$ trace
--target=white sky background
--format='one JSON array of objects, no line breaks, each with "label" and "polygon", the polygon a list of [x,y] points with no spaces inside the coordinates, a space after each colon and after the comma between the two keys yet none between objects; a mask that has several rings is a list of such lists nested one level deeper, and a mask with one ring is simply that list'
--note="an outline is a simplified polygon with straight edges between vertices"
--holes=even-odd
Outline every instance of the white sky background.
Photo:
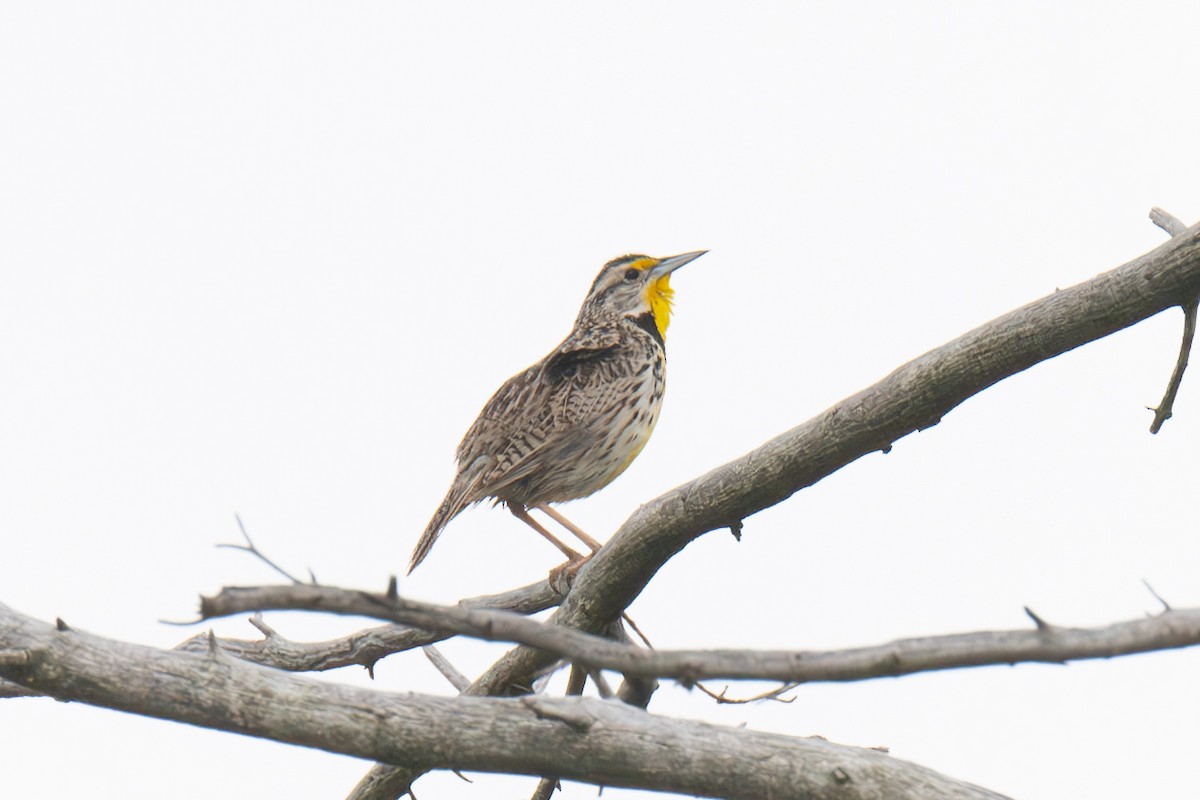
[{"label": "white sky background", "polygon": [[[1200,10],[1188,3],[1137,11],[1086,4],[603,4],[286,4],[7,3],[0,12],[0,602],[110,637],[170,647],[199,630],[159,624],[194,614],[198,593],[276,579],[256,561],[213,545],[237,540],[236,511],[269,555],[332,584],[379,589],[406,566],[411,547],[451,480],[453,448],[492,390],[560,341],[601,263],[629,251],[662,255],[709,247],[711,253],[678,273],[666,406],[654,440],[619,482],[565,511],[603,539],[640,504],[796,425],[912,358],[1007,310],[1125,262],[1165,240],[1145,215],[1158,204],[1190,223],[1200,217],[1200,112],[1191,98]],[[1143,578],[1177,607],[1200,604],[1195,498],[1200,376],[1187,375],[1172,419],[1156,438],[1146,431],[1176,356],[1181,316],[1177,310],[1028,371],[967,402],[932,430],[910,436],[746,522],[743,542],[714,531],[673,559],[631,610],[658,647],[831,648],[917,635],[1028,626],[1023,604],[1059,625],[1099,625],[1156,610]],[[1055,667],[992,668],[797,690],[795,703],[718,707],[699,694],[664,688],[652,711],[870,746],[1027,800],[1077,796],[1194,798],[1196,650]],[[342,798],[369,765],[353,759],[46,700],[0,701],[4,786],[9,797]],[[558,554],[503,511],[478,508],[458,518],[402,592],[445,602],[529,583],[558,563]],[[421,798],[529,797],[534,780],[433,774],[417,785]],[[418,652],[381,662],[375,686],[398,691],[452,692]],[[290,639],[325,639],[368,623],[273,614],[267,620]],[[453,643],[444,652],[472,677],[505,648]],[[222,635],[256,636],[239,618],[215,625]],[[565,798],[594,798],[595,788],[569,784]],[[324,677],[367,684],[360,670]],[[648,796],[607,789],[605,799]]]}]

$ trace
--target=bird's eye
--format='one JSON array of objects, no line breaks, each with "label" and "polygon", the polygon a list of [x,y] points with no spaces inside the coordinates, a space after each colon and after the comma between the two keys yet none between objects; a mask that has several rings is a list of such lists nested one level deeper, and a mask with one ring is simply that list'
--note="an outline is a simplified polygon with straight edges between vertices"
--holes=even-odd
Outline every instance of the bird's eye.
[{"label": "bird's eye", "polygon": [[631,282],[637,279],[640,274],[639,270],[631,268],[627,270],[624,276],[624,281]]}]

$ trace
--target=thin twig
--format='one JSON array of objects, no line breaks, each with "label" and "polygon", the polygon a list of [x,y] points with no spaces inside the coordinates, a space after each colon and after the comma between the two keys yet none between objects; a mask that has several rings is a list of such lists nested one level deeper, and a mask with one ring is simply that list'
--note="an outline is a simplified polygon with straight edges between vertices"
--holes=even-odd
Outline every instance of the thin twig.
[{"label": "thin twig", "polygon": [[[297,585],[302,585],[306,583],[297,578],[276,563],[259,550],[249,535],[239,515],[234,515],[242,535],[246,541],[246,545],[223,543],[217,544],[216,547],[226,549],[233,549],[248,553],[254,556],[286,579]],[[311,585],[318,585],[315,575],[309,570]]]},{"label": "thin twig", "polygon": [[649,639],[629,615],[628,613],[624,612],[622,614],[622,618],[637,635],[648,649],[654,649],[652,644]]},{"label": "thin twig", "polygon": [[798,687],[800,683],[790,682],[771,690],[746,698],[728,698],[726,693],[730,687],[725,686],[719,694],[711,691],[698,681],[694,686],[719,704],[746,704],[768,700],[788,704],[795,700],[795,696],[784,698],[783,694]]},{"label": "thin twig", "polygon": [[425,655],[445,678],[452,684],[457,691],[461,692],[469,686],[471,681],[454,667],[437,648],[432,645],[427,645],[422,648]]},{"label": "thin twig", "polygon": [[1184,329],[1179,354],[1166,391],[1158,407],[1153,409],[1154,417],[1149,431],[1155,435],[1165,422],[1172,417],[1174,402],[1187,366],[1196,330],[1197,320],[1197,308],[1200,296],[1183,305],[1184,319]]},{"label": "thin twig", "polygon": [[[1189,357],[1196,329],[1197,305],[1200,301],[1200,296],[1182,305],[1184,313],[1184,327],[1180,351],[1166,391],[1160,404],[1154,410],[1154,418],[1150,427],[1150,433],[1157,434],[1164,423],[1172,417],[1173,406]],[[1173,238],[1183,234],[1189,229],[1183,222],[1159,207],[1153,207],[1149,215],[1151,220]]]},{"label": "thin twig", "polygon": [[1145,587],[1156,600],[1163,606],[1163,610],[1167,612],[1171,611],[1172,609],[1170,605],[1151,585],[1146,579],[1142,579],[1142,582]]},{"label": "thin twig", "polygon": [[544,777],[539,782],[530,800],[550,800],[555,791],[562,787],[558,778]]}]

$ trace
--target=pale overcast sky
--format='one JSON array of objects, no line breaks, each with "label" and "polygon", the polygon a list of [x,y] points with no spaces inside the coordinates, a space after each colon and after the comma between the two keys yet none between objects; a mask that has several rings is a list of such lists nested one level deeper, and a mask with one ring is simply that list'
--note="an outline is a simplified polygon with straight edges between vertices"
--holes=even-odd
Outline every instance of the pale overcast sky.
[{"label": "pale overcast sky", "polygon": [[[560,341],[601,263],[625,252],[712,251],[677,274],[667,400],[656,435],[634,466],[606,491],[563,510],[603,539],[640,504],[794,426],[930,348],[1012,308],[1121,264],[1165,240],[1145,216],[1157,204],[1190,223],[1200,218],[1200,112],[1191,97],[1200,11],[1194,4],[1004,3],[202,3],[7,3],[0,12],[0,544],[0,603],[110,637],[169,647],[195,632],[158,623],[192,615],[199,593],[275,580],[258,562],[213,545],[237,540],[236,512],[274,559],[336,585],[381,589],[398,572],[449,483],[456,442],[495,387]],[[941,422],[747,520],[742,543],[715,531],[676,556],[630,611],[659,647],[834,648],[927,634],[1028,626],[1024,604],[1058,625],[1100,625],[1156,610],[1143,578],[1177,607],[1200,605],[1200,537],[1195,524],[1200,375],[1189,375],[1163,433],[1146,432],[1176,357],[1181,318],[1177,310],[1028,371],[967,402]],[[1058,667],[1021,665],[798,690],[791,705],[724,706],[668,686],[651,711],[874,747],[1025,800],[1077,797],[1194,798],[1196,650]],[[369,765],[353,759],[47,700],[0,700],[5,795],[24,798],[342,798]],[[446,603],[535,581],[559,555],[503,511],[480,507],[456,519],[402,592]],[[530,796],[535,780],[437,774],[421,779],[418,795],[448,800]],[[452,692],[419,652],[383,661],[374,685],[390,691]],[[367,623],[273,614],[267,620],[290,639],[328,638]],[[444,652],[472,677],[505,648],[452,642]],[[220,635],[255,637],[244,618],[217,623]],[[595,787],[568,784],[564,799],[595,798]],[[323,677],[367,684],[360,670]],[[608,789],[605,799],[648,795]]]}]

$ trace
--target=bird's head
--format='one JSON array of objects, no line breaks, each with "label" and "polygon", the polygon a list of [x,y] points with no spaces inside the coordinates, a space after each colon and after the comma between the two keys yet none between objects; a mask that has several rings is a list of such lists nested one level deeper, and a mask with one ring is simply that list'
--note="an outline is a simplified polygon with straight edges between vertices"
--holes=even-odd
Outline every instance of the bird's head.
[{"label": "bird's head", "polygon": [[623,316],[642,321],[652,322],[660,340],[664,339],[671,313],[671,303],[674,293],[669,282],[672,272],[702,255],[708,251],[696,251],[670,257],[658,258],[641,255],[626,255],[607,262],[596,278],[580,312],[579,322]]}]

